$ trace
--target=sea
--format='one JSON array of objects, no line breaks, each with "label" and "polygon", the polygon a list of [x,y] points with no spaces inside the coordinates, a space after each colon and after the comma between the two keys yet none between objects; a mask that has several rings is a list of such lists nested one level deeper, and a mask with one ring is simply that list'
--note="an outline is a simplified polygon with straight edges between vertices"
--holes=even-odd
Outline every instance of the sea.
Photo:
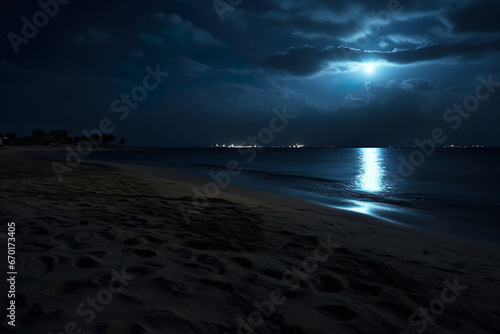
[{"label": "sea", "polygon": [[[221,188],[225,181],[235,185],[292,197],[327,206],[371,215],[395,224],[401,224],[442,234],[500,244],[500,148],[438,148],[424,152],[416,148],[306,148],[161,148],[134,150],[113,150],[93,151],[86,159],[136,164],[177,169],[207,178],[207,183],[218,181]],[[54,152],[50,156],[64,158],[62,152]],[[240,168],[236,174],[234,167]]]}]

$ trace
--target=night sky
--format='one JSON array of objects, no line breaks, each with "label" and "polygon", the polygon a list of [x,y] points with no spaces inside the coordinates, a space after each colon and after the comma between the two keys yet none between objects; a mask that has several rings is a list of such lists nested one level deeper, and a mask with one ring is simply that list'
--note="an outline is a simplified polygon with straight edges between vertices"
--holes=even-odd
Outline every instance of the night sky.
[{"label": "night sky", "polygon": [[[296,142],[309,145],[364,146],[412,145],[415,139],[428,138],[434,128],[442,128],[450,136],[446,144],[500,146],[500,85],[480,89],[482,97],[491,92],[467,118],[447,123],[443,118],[448,109],[474,95],[481,75],[485,80],[500,81],[500,1],[405,0],[399,1],[305,0],[232,0],[218,2],[218,13],[211,0],[162,1],[158,0],[93,1],[73,0],[59,6],[58,12],[30,38],[22,38],[23,16],[33,23],[33,15],[42,9],[36,1],[3,0],[0,6],[1,37],[0,50],[0,133],[11,131],[27,136],[36,127],[44,130],[67,129],[80,136],[82,130],[98,128],[101,118],[113,120],[115,137],[124,138],[130,146],[178,146],[240,143],[269,125],[275,107],[298,115],[283,131],[276,135],[271,145],[288,145]],[[156,87],[148,91],[144,100],[129,108],[129,114],[113,111],[112,103],[143,83],[147,67],[167,74],[158,85],[152,77],[147,84]],[[15,45],[14,33],[24,40]],[[457,117],[458,113],[449,112],[448,117]],[[126,105],[120,101],[115,110]]]}]

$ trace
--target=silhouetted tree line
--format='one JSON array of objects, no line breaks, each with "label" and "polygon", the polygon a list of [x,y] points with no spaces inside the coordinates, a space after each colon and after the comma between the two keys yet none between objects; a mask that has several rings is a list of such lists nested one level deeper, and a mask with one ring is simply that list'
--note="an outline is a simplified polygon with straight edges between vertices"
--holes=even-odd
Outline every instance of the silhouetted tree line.
[{"label": "silhouetted tree line", "polygon": [[[18,137],[16,133],[12,132],[9,132],[5,134],[0,134],[0,138],[2,138],[5,145],[43,145],[47,146],[62,145],[76,145],[81,142],[91,142],[95,147],[104,144],[112,144],[117,138],[111,134],[101,134],[103,135],[92,134],[90,138],[83,136],[75,136],[70,132],[66,130],[58,130],[47,133],[40,129],[36,129],[31,132],[31,136],[22,137]],[[123,146],[126,140],[122,139],[120,141],[121,146]]]}]

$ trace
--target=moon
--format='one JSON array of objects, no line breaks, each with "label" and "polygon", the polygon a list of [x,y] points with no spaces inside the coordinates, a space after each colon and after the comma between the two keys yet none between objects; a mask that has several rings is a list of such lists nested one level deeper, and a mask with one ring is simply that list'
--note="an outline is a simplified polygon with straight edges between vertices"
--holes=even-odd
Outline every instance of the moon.
[{"label": "moon", "polygon": [[375,70],[376,65],[372,63],[369,63],[365,65],[365,69],[366,73],[368,73],[369,74],[374,72]]}]

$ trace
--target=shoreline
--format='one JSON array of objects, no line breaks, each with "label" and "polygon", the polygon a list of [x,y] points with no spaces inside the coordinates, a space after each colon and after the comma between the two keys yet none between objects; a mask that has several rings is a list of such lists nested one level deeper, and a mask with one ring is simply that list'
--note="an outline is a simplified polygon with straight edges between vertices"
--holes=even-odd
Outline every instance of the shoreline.
[{"label": "shoreline", "polygon": [[[447,235],[427,230],[414,226],[408,225],[380,217],[347,209],[332,206],[303,199],[260,190],[236,185],[228,184],[226,188],[221,190],[222,192],[261,200],[270,201],[276,204],[288,206],[301,210],[309,210],[328,215],[338,216],[368,223],[376,223],[389,228],[394,227],[400,228],[409,232],[420,232],[425,234],[441,236],[459,240],[483,243],[482,241]],[[88,159],[84,159],[82,163],[114,166],[119,169],[128,171],[139,176],[145,177],[152,176],[174,181],[178,181],[189,184],[193,188],[198,187],[202,187],[213,180],[208,177],[204,177],[178,169],[166,167],[156,167],[131,163],[125,163]],[[22,149],[12,151],[13,154],[20,154],[27,157],[51,161],[62,161],[57,159],[30,156],[30,153],[40,151],[52,151],[52,148],[45,149],[45,148],[32,147],[26,150]],[[129,150],[147,150],[150,148],[137,148]],[[97,150],[104,151],[109,149],[104,148]],[[65,151],[61,147],[60,151]],[[71,177],[70,173],[67,177]]]},{"label": "shoreline", "polygon": [[[299,198],[247,187],[228,184],[227,188],[221,190],[222,192],[231,193],[245,197],[251,197],[270,201],[277,204],[291,203],[295,206],[304,209],[320,212],[329,212],[334,215],[345,217],[359,221],[373,223],[388,227],[395,227],[403,229],[410,233],[419,233],[421,238],[427,235],[457,240],[457,242],[468,242],[478,244],[488,244],[494,246],[500,246],[500,241],[496,242],[474,238],[468,238],[462,235],[456,234],[452,235],[418,226],[412,225],[367,213],[359,212],[341,207],[336,207],[323,203],[305,199]],[[151,175],[158,177],[191,184],[195,187],[203,187],[206,183],[214,182],[208,177],[200,176],[190,172],[186,172],[179,169],[168,167],[157,167],[132,163],[118,162],[113,162],[101,160],[94,160],[91,158],[83,158],[82,163],[110,165],[123,170],[127,170],[138,175],[146,176]],[[62,161],[58,159],[31,156],[30,153],[43,151],[48,152],[54,151],[54,148],[48,148],[37,146],[19,147],[12,147],[7,151],[2,151],[5,153],[20,154],[27,157],[45,159],[51,161]],[[93,150],[99,151],[120,150],[129,150],[133,151],[142,150],[149,150],[152,148],[123,148],[119,147],[111,148],[105,148],[98,147]],[[57,151],[67,151],[62,147],[56,147]],[[71,173],[66,175],[70,177]]]},{"label": "shoreline", "polygon": [[[380,217],[339,207],[334,207],[324,204],[303,199],[236,185],[228,184],[227,188],[220,190],[224,193],[263,201],[268,201],[274,204],[287,207],[291,209],[314,212],[327,216],[340,217],[389,229],[394,228],[409,233],[417,233],[420,238],[433,237],[443,238],[454,240],[458,243],[464,242],[474,244],[485,244],[500,247],[499,244],[447,234],[429,230],[415,226],[406,224]],[[155,167],[129,163],[118,163],[96,160],[89,160],[90,163],[97,163],[108,164],[123,170],[127,170],[143,177],[152,176],[169,180],[183,182],[188,184],[193,188],[200,188],[213,180],[207,177],[203,177],[187,172],[172,168],[164,167]]]}]

